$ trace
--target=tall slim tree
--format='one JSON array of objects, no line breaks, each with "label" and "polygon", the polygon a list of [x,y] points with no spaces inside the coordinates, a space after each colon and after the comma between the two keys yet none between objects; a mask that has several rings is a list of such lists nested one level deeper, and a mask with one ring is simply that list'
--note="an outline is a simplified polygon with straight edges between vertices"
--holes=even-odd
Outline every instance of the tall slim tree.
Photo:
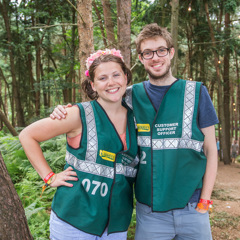
[{"label": "tall slim tree", "polygon": [[171,21],[171,34],[173,39],[173,43],[175,50],[175,55],[172,63],[173,67],[173,75],[176,76],[177,74],[177,69],[178,51],[178,24],[179,6],[179,0],[172,0],[170,3],[172,8]]},{"label": "tall slim tree", "polygon": [[[93,39],[93,31],[92,10],[92,0],[78,0],[77,3],[78,16],[77,17],[78,26],[79,46],[79,52],[80,66],[81,78],[81,82],[83,82],[86,77],[85,75],[86,65],[86,60],[93,51],[94,50]],[[84,100],[86,99],[82,94],[82,99]]]},{"label": "tall slim tree", "polygon": [[[228,42],[226,42],[224,53],[224,66],[223,77],[224,97],[224,116],[225,122],[224,120],[226,132],[225,133],[226,142],[227,152],[227,158],[230,162],[230,148],[231,144],[230,135],[231,137],[230,128],[231,130],[230,121],[230,86],[229,71],[230,63],[229,65],[230,55],[230,47]],[[230,29],[230,15],[227,11],[225,14],[225,29],[224,27],[225,35],[225,39],[229,39],[230,37],[231,30]]]},{"label": "tall slim tree", "polygon": [[130,56],[131,50],[131,0],[119,0],[117,1],[117,5],[118,25],[117,23],[118,29],[118,44],[125,61],[126,65],[130,68],[131,62],[130,64],[131,54]]},{"label": "tall slim tree", "polygon": [[111,9],[111,4],[110,0],[101,0],[103,8],[104,20],[106,32],[108,45],[108,48],[116,48],[116,41],[114,33],[114,23],[112,18]]},{"label": "tall slim tree", "polygon": [[[69,78],[72,83],[73,88],[71,89],[69,89],[71,99],[69,99],[69,102],[74,102],[76,101],[75,90],[76,90],[74,84],[75,86],[75,75],[76,75],[74,67],[76,62],[75,58],[76,53],[76,49],[77,47],[75,43],[76,39],[77,35],[76,37],[75,30],[78,28],[75,26],[76,20],[76,12],[72,7],[72,23],[73,25],[71,31],[72,32],[71,39],[71,63],[70,67]],[[73,2],[75,5],[75,0]]]},{"label": "tall slim tree", "polygon": [[212,47],[214,55],[214,64],[216,72],[216,77],[218,85],[218,107],[220,118],[220,122],[222,129],[221,133],[220,138],[221,147],[223,151],[223,156],[224,164],[230,164],[230,158],[228,150],[226,139],[226,131],[229,131],[229,129],[225,129],[225,125],[226,126],[224,122],[225,120],[225,118],[223,110],[223,94],[221,77],[220,72],[220,68],[218,62],[219,58],[218,57],[216,42],[215,38],[212,24],[210,19],[208,3],[209,2],[205,1],[205,10],[207,18],[210,31],[210,34],[212,42]]},{"label": "tall slim tree", "polygon": [[[238,119],[240,119],[240,80],[239,71],[238,60],[238,56],[236,46],[235,47],[234,51],[235,57],[236,74],[237,91],[236,89],[236,111],[237,109],[235,116],[235,140],[239,139],[238,138],[239,130],[238,123]],[[239,145],[239,151],[240,149],[240,143]]]},{"label": "tall slim tree", "polygon": [[104,27],[103,23],[104,21],[102,19],[101,14],[99,10],[99,8],[96,2],[97,1],[93,1],[93,6],[95,10],[96,14],[97,15],[99,24],[103,39],[103,42],[106,49],[107,47],[107,39],[105,35]]},{"label": "tall slim tree", "polygon": [[[5,90],[6,92],[7,87],[9,88],[7,81],[3,72],[2,68],[0,66],[0,95],[1,95],[0,98],[0,108],[2,108],[4,112],[4,113],[7,117],[8,113],[7,115],[7,108],[6,103],[3,98],[1,94],[1,93]],[[5,88],[3,91],[3,87],[2,84],[3,86],[1,79],[3,79],[4,84],[5,82],[4,86],[5,84]],[[6,95],[5,93],[5,99],[6,97],[7,93]]]},{"label": "tall slim tree", "polygon": [[[17,122],[18,126],[25,126],[23,110],[20,97],[19,88],[17,82],[16,72],[14,58],[13,45],[11,29],[9,16],[8,12],[9,2],[10,1],[4,0],[1,2],[0,3],[0,11],[3,17],[7,34],[8,46],[9,53],[10,65],[12,80],[13,104],[14,102],[16,107],[15,110],[16,110]],[[15,124],[13,121],[13,125]],[[15,114],[13,113],[12,113],[13,115]]]}]

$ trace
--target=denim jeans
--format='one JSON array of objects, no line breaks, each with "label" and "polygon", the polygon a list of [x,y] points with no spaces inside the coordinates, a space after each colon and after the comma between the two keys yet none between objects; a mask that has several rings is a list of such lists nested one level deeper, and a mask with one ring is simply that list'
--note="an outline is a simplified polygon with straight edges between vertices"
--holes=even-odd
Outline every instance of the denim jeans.
[{"label": "denim jeans", "polygon": [[203,214],[196,211],[197,202],[193,203],[188,203],[184,209],[179,209],[166,212],[152,212],[150,207],[143,204],[137,203],[136,211],[137,221],[135,237],[135,240],[173,240],[171,239],[180,240],[212,240],[211,231],[208,212]]},{"label": "denim jeans", "polygon": [[111,233],[113,234],[107,235],[107,228],[101,237],[86,233],[74,227],[58,218],[56,214],[52,211],[51,212],[50,219],[49,224],[50,222],[50,239],[53,240],[127,240],[127,232]]}]

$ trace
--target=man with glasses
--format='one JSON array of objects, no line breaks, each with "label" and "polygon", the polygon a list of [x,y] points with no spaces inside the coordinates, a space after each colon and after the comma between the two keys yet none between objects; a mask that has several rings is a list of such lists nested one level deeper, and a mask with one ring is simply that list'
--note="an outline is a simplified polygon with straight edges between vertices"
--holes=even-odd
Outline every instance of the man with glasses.
[{"label": "man with glasses", "polygon": [[[217,173],[217,151],[215,139],[215,130],[214,125],[218,123],[216,113],[206,87],[199,82],[188,81],[175,78],[171,71],[171,61],[174,56],[174,49],[170,32],[154,23],[145,26],[136,39],[136,45],[140,60],[148,74],[149,80],[132,86],[127,89],[125,101],[134,112],[138,131],[138,144],[140,148],[140,164],[135,189],[137,204],[136,210],[137,214],[137,222],[135,240],[207,240],[212,239],[208,211],[211,204],[211,195]],[[64,111],[61,105],[52,116],[64,117],[64,114],[58,111]]]},{"label": "man with glasses", "polygon": [[206,88],[199,82],[188,81],[175,78],[171,71],[171,61],[174,56],[174,49],[170,33],[156,24],[151,24],[144,27],[136,39],[136,45],[140,60],[148,74],[149,80],[132,86],[127,89],[126,102],[133,109],[138,129],[138,144],[140,148],[140,164],[135,189],[137,204],[136,210],[137,214],[136,240],[166,240],[177,239],[186,240],[190,239],[205,240],[212,239],[208,211],[211,204],[211,197],[217,170],[217,152],[215,140],[215,124],[219,123],[215,110]]}]

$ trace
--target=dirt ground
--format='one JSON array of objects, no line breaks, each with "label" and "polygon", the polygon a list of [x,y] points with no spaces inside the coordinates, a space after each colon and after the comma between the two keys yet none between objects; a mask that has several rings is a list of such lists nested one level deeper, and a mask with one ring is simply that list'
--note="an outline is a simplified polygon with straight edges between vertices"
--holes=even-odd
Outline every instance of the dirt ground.
[{"label": "dirt ground", "polygon": [[217,178],[216,181],[212,197],[213,202],[213,211],[210,215],[212,225],[212,229],[213,239],[216,240],[224,239],[225,240],[240,240],[240,164],[236,163],[229,165],[225,165],[221,162],[219,162]]}]

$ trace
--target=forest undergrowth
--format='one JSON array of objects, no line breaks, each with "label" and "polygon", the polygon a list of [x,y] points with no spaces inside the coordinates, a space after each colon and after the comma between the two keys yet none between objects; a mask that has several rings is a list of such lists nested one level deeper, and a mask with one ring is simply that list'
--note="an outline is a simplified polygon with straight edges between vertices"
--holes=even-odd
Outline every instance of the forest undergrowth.
[{"label": "forest undergrowth", "polygon": [[[39,240],[44,240],[49,239],[49,216],[51,208],[51,204],[56,188],[47,188],[41,197],[43,182],[28,160],[18,138],[13,136],[0,133],[0,149],[9,174],[14,184],[16,190],[22,202],[25,212],[30,230],[34,239]],[[62,170],[65,163],[65,154],[66,150],[65,143],[66,139],[63,135],[44,142],[41,145],[44,155],[50,166],[54,172],[59,172]]]}]

